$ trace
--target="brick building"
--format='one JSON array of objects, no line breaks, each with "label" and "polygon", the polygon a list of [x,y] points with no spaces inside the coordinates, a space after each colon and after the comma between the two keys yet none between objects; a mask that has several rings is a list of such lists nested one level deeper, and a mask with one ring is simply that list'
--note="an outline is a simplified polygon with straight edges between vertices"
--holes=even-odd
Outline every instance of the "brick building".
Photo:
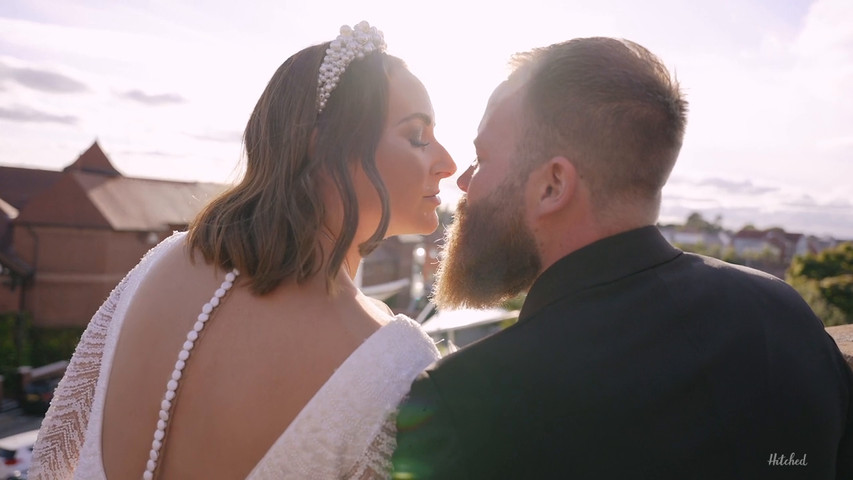
[{"label": "brick building", "polygon": [[[23,311],[30,313],[36,327],[84,326],[114,287],[151,247],[176,230],[183,230],[204,204],[227,186],[219,184],[180,182],[126,177],[117,170],[96,142],[75,161],[61,172],[0,166],[0,312]],[[419,281],[418,250],[424,244],[421,236],[404,236],[387,240],[365,260],[361,275],[366,290],[386,301],[397,312],[413,313],[412,286]]]},{"label": "brick building", "polygon": [[6,216],[4,231],[0,231],[0,238],[5,238],[0,261],[4,266],[3,292],[0,296],[0,311],[23,310],[32,315],[34,325],[44,327],[80,326],[85,324],[113,288],[146,251],[175,230],[183,229],[206,201],[224,189],[223,185],[204,183],[190,183],[126,177],[117,171],[96,142],[75,161],[61,172],[0,167],[0,198],[18,211]]}]

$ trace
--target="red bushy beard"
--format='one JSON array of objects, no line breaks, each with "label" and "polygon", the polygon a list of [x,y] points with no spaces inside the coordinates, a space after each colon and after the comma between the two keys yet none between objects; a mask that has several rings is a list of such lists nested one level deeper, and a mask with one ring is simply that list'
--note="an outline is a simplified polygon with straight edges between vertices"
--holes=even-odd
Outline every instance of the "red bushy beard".
[{"label": "red bushy beard", "polygon": [[457,206],[454,223],[449,227],[445,240],[444,256],[438,270],[433,300],[440,309],[467,308],[485,308],[497,305],[529,288],[540,272],[542,263],[533,234],[525,222],[523,206],[522,187],[518,185],[506,185],[499,188],[475,205],[468,205],[467,195],[462,197]]}]

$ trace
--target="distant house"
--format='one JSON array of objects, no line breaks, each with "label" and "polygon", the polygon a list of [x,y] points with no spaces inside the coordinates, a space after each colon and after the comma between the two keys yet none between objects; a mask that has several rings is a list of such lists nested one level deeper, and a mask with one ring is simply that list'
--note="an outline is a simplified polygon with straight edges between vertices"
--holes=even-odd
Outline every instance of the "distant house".
[{"label": "distant house", "polygon": [[745,260],[746,265],[756,268],[775,275],[780,278],[785,278],[786,270],[795,256],[810,253],[815,253],[810,246],[810,237],[799,233],[789,233],[780,228],[772,228],[767,230],[744,229],[736,233],[732,239],[732,246],[736,254]]},{"label": "distant house", "polygon": [[750,227],[741,229],[735,233],[719,227],[719,218],[712,224],[705,221],[698,212],[689,216],[686,224],[658,225],[660,232],[668,242],[689,251],[725,259],[729,261],[746,265],[784,279],[794,257],[809,254],[817,254],[844,241],[831,238],[821,238],[806,234],[787,232],[779,227],[761,230]]},{"label": "distant house", "polygon": [[413,316],[417,313],[419,306],[418,301],[424,294],[423,257],[417,254],[424,249],[424,235],[400,235],[384,240],[377,249],[364,259],[360,268],[358,283],[366,295],[386,302],[393,311]]},{"label": "distant house", "polygon": [[717,246],[721,248],[728,246],[731,240],[730,235],[726,232],[722,230],[718,231],[709,231],[675,225],[659,226],[660,232],[669,243],[690,246],[703,245],[707,247]]},{"label": "distant house", "polygon": [[732,240],[732,245],[736,253],[741,256],[773,255],[780,263],[789,264],[795,256],[814,252],[810,245],[810,238],[800,233],[789,233],[780,228],[774,228],[766,230],[744,229],[735,234]]},{"label": "distant house", "polygon": [[[84,326],[114,287],[150,248],[177,230],[183,230],[207,202],[227,187],[221,184],[171,181],[126,177],[117,170],[96,142],[75,161],[61,172],[0,166],[0,312],[25,311],[31,314],[35,326],[46,327]],[[423,249],[423,236],[398,236],[383,242],[365,261],[360,273],[362,283],[369,294],[387,301],[394,311],[412,314],[418,306],[413,302],[419,293],[416,287],[423,283],[418,252]]]},{"label": "distant house", "polygon": [[428,303],[428,297],[434,284],[439,258],[439,253],[442,246],[446,228],[451,220],[451,214],[446,211],[439,211],[440,223],[438,228],[430,235],[399,235],[386,240],[370,255],[363,260],[363,275],[360,283],[365,294],[384,301],[397,313],[404,313],[414,319]]},{"label": "distant house", "polygon": [[732,239],[732,246],[738,256],[756,256],[762,254],[769,254],[776,258],[780,258],[784,248],[784,243],[778,238],[768,235],[768,231],[752,229],[743,229],[736,233]]},{"label": "distant house", "polygon": [[[845,240],[841,240],[829,237],[825,237],[807,236],[805,239],[804,252],[798,252],[797,255],[804,254],[817,254],[827,249],[836,247],[841,243],[845,242]],[[849,241],[853,241],[853,240],[846,240]]]},{"label": "distant house", "polygon": [[805,234],[797,233],[781,232],[784,246],[782,255],[784,263],[790,263],[795,256],[809,254],[809,245],[808,238]]}]

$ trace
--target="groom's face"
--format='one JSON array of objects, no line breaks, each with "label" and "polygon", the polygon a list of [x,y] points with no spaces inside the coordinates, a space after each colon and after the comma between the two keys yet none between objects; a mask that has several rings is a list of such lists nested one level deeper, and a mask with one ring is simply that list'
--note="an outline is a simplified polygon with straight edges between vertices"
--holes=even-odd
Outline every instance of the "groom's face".
[{"label": "groom's face", "polygon": [[478,159],[460,178],[457,185],[466,193],[457,206],[456,220],[449,230],[444,258],[438,273],[435,296],[436,303],[444,308],[467,306],[480,308],[495,305],[529,287],[538,274],[541,264],[535,239],[526,221],[525,194],[526,180],[518,177],[518,162],[522,160],[517,148],[522,133],[521,114],[521,102],[517,86],[504,82],[492,95],[480,126],[475,143]]},{"label": "groom's face", "polygon": [[474,142],[477,156],[472,164],[457,180],[458,187],[467,194],[468,202],[472,205],[493,193],[508,177],[512,176],[514,164],[513,160],[522,132],[521,114],[522,110],[520,87],[514,83],[504,82],[495,90],[490,98],[485,112],[478,129],[478,135]]}]

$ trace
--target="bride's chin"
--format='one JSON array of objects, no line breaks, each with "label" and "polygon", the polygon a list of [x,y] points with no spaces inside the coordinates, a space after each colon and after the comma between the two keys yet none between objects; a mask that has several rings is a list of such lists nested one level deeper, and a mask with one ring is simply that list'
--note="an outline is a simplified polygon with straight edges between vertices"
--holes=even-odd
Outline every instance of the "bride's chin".
[{"label": "bride's chin", "polygon": [[429,235],[433,233],[437,229],[439,224],[437,216],[434,221],[427,225],[419,232],[418,233],[422,235]]},{"label": "bride's chin", "polygon": [[395,223],[391,223],[386,233],[386,238],[401,235],[428,235],[433,233],[438,228],[439,224],[438,214],[434,209],[424,213],[422,217],[415,219],[411,219],[406,222],[405,226],[398,224],[399,228],[395,228]]}]

